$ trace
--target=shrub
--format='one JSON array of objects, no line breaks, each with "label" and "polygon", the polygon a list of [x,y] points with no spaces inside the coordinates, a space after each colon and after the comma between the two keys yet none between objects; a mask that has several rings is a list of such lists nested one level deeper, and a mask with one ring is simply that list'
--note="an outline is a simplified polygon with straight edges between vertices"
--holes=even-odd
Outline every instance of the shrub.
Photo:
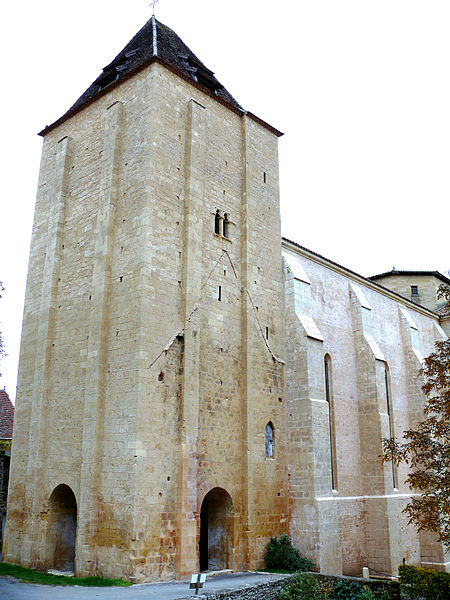
[{"label": "shrub", "polygon": [[298,550],[293,547],[290,539],[287,534],[282,534],[278,537],[271,537],[267,545],[264,559],[267,568],[272,569],[281,569],[292,572],[299,571],[305,571],[312,570],[314,563],[310,560],[301,556]]},{"label": "shrub", "polygon": [[278,596],[278,600],[324,600],[325,598],[319,590],[316,578],[311,574],[297,573],[286,585],[282,590]]},{"label": "shrub", "polygon": [[429,600],[448,600],[450,597],[450,574],[443,572],[406,565],[399,566],[400,583],[402,590],[410,600],[420,599]]},{"label": "shrub", "polygon": [[[334,600],[360,600],[362,593],[364,593],[362,586],[354,582],[343,580],[339,580],[336,584],[334,588],[333,597]],[[367,600],[371,600],[371,596],[369,596]]]}]

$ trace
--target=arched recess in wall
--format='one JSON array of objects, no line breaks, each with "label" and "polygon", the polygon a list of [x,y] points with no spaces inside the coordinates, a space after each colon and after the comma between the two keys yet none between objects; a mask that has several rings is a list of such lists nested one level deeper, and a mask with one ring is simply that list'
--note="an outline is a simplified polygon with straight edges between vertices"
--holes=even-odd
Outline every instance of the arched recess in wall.
[{"label": "arched recess in wall", "polygon": [[265,428],[265,454],[266,458],[274,458],[274,427],[272,422],[268,422]]},{"label": "arched recess in wall", "polygon": [[324,357],[325,390],[329,411],[329,423],[330,445],[331,474],[332,482],[332,490],[338,490],[338,480],[337,457],[336,444],[335,421],[335,410],[333,394],[332,369],[331,355],[327,354]]},{"label": "arched recess in wall", "polygon": [[232,568],[233,540],[234,531],[233,526],[233,505],[231,497],[225,489],[216,487],[209,491],[206,495],[201,505],[200,518],[199,558],[200,566],[200,571],[213,570],[219,570]]},{"label": "arched recess in wall", "polygon": [[[385,369],[385,385],[386,407],[386,411],[388,416],[389,424],[389,438],[395,438],[395,432],[393,416],[392,398],[389,368],[386,362],[384,363]],[[392,484],[394,489],[398,489],[398,478],[397,467],[391,460],[392,474]]]},{"label": "arched recess in wall", "polygon": [[62,571],[74,571],[77,523],[77,505],[75,496],[70,487],[65,484],[61,484],[54,489],[49,499],[49,504],[47,524],[46,547],[46,561],[50,568]]}]

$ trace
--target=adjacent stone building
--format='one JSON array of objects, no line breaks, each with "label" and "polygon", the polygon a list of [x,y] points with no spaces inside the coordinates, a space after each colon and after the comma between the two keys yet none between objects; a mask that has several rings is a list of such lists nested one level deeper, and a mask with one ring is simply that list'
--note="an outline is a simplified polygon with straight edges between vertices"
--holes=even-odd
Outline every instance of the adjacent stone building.
[{"label": "adjacent stone building", "polygon": [[14,406],[11,401],[7,392],[5,389],[0,390],[0,494],[1,536],[0,540],[3,541],[3,536],[6,519],[7,499],[10,464],[11,446],[14,418]]},{"label": "adjacent stone building", "polygon": [[409,271],[397,270],[393,267],[392,271],[376,275],[370,277],[370,279],[410,299],[415,303],[420,304],[437,312],[441,312],[445,305],[445,300],[438,297],[438,291],[441,285],[450,286],[450,279],[439,272],[435,271]]},{"label": "adjacent stone building", "polygon": [[30,258],[22,338],[5,553],[7,561],[43,569],[52,568],[140,581],[183,577],[199,570],[251,569],[263,566],[264,548],[270,536],[289,531],[297,546],[325,573],[360,573],[363,564],[380,573],[393,574],[404,557],[409,562],[447,568],[442,546],[407,525],[401,511],[411,494],[402,483],[405,473],[380,464],[381,437],[400,432],[419,418],[423,399],[417,374],[421,359],[444,334],[439,315],[280,236],[277,141],[281,133],[242,107],[171,29],[152,18],[63,117],[41,132],[44,143]]}]

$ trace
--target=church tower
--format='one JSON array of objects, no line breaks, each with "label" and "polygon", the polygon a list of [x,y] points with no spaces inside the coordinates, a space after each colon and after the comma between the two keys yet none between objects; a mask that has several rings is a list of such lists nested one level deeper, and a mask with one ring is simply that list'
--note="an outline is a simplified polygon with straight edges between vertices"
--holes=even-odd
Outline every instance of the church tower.
[{"label": "church tower", "polygon": [[159,580],[185,576],[200,569],[243,569],[260,567],[268,537],[288,530],[282,347],[284,333],[277,144],[280,132],[243,108],[172,30],[152,17],[63,117],[43,130],[43,150],[30,257],[21,348],[8,513],[4,549],[5,561],[36,568],[74,569],[78,576],[93,574],[137,581]]}]

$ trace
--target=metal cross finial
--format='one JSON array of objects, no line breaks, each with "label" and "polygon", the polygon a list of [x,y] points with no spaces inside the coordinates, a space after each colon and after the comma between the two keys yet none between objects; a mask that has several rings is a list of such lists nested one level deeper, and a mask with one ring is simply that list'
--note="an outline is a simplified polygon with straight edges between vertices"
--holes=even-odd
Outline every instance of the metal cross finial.
[{"label": "metal cross finial", "polygon": [[155,13],[155,4],[160,0],[152,0],[150,3],[151,8],[152,6],[153,12],[153,17]]}]

